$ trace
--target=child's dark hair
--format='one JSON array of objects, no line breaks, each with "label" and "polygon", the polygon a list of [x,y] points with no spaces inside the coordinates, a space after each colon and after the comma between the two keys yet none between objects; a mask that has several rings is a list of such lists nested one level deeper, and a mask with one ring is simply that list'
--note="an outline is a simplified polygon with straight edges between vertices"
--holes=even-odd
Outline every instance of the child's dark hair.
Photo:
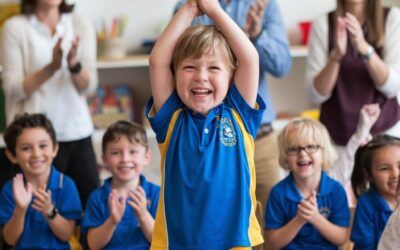
[{"label": "child's dark hair", "polygon": [[102,150],[103,154],[105,153],[107,144],[114,141],[118,140],[122,136],[126,136],[131,143],[138,143],[145,147],[147,152],[148,148],[148,141],[145,129],[140,125],[136,123],[121,120],[116,122],[109,126],[105,133],[103,137],[102,144]]},{"label": "child's dark hair", "polygon": [[400,138],[395,137],[387,135],[379,135],[375,137],[369,142],[365,145],[358,148],[355,154],[354,166],[351,178],[351,182],[352,188],[356,197],[358,198],[365,192],[366,192],[370,185],[374,185],[374,183],[369,183],[372,176],[372,161],[375,151],[381,148],[388,146],[396,146],[400,147]]},{"label": "child's dark hair", "polygon": [[53,144],[53,147],[57,144],[55,131],[51,122],[45,115],[40,113],[32,114],[24,113],[24,114],[16,116],[14,120],[6,129],[3,137],[7,148],[14,156],[16,152],[16,143],[17,139],[22,133],[25,129],[32,128],[43,128],[47,132],[50,137]]}]

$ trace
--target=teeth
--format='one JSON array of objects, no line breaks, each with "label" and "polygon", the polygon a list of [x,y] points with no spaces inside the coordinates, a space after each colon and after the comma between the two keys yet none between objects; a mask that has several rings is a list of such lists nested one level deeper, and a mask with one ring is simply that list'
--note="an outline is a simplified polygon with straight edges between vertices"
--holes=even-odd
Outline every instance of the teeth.
[{"label": "teeth", "polygon": [[211,91],[206,89],[194,89],[191,91],[195,94],[206,94],[211,93]]}]

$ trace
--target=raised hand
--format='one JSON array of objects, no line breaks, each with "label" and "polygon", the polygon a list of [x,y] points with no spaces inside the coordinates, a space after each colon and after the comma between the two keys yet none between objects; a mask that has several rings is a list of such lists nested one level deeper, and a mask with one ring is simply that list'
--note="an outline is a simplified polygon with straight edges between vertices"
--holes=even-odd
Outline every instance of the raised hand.
[{"label": "raised hand", "polygon": [[67,58],[68,66],[71,67],[75,66],[78,62],[77,57],[77,49],[79,44],[79,40],[80,40],[79,36],[77,36],[73,39],[71,48],[67,56]]},{"label": "raised hand", "polygon": [[33,191],[33,195],[35,198],[32,205],[33,208],[44,215],[46,217],[47,215],[53,207],[53,205],[51,197],[51,190],[47,190],[46,192],[46,187],[44,184],[44,186],[35,191]]},{"label": "raised hand", "polygon": [[298,206],[297,216],[301,218],[304,221],[310,222],[311,223],[316,217],[319,214],[317,201],[316,197],[316,193],[314,190],[311,195],[305,199],[302,200]]},{"label": "raised hand", "polygon": [[15,202],[17,207],[24,210],[27,210],[32,199],[32,187],[30,183],[27,183],[25,188],[24,182],[22,174],[17,174],[13,179],[13,193]]},{"label": "raised hand", "polygon": [[213,17],[215,12],[219,10],[223,10],[221,8],[218,0],[196,0],[200,10],[202,13],[207,15],[212,18]]},{"label": "raised hand", "polygon": [[370,131],[373,126],[377,120],[379,116],[381,111],[378,103],[374,104],[365,104],[360,111],[358,124],[357,127],[356,131],[356,135],[360,141],[365,142],[369,140],[368,136],[370,136]]},{"label": "raised hand", "polygon": [[113,223],[118,224],[121,220],[125,212],[126,206],[126,197],[121,196],[119,195],[117,190],[112,190],[112,191],[109,196],[108,202],[110,213],[110,217]]},{"label": "raised hand", "polygon": [[256,1],[250,8],[247,14],[246,22],[244,28],[243,26],[243,31],[246,33],[249,38],[255,38],[261,33],[262,29],[262,23],[265,9],[268,3],[268,0],[256,0]]},{"label": "raised hand", "polygon": [[138,187],[135,190],[131,190],[128,195],[131,200],[128,200],[128,204],[133,208],[135,214],[138,218],[142,218],[148,213],[147,208],[147,201],[146,194],[144,190],[141,186],[136,186]]}]

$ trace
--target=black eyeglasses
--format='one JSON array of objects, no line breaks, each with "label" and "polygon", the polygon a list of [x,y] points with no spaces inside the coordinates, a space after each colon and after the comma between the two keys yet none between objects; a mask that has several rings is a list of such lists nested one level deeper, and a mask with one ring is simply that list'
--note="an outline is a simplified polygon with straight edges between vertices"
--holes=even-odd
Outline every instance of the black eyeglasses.
[{"label": "black eyeglasses", "polygon": [[314,153],[320,149],[323,148],[319,145],[314,145],[310,144],[303,147],[299,146],[295,146],[287,148],[286,151],[287,154],[293,156],[299,154],[303,149],[306,153],[310,154]]}]

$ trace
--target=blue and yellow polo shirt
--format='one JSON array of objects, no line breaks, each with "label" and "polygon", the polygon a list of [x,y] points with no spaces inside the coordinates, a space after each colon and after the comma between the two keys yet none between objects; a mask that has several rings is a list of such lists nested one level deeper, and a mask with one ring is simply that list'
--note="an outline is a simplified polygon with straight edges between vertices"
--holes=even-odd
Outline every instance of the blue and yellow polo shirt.
[{"label": "blue and yellow polo shirt", "polygon": [[146,113],[155,132],[161,155],[161,191],[152,242],[152,249],[196,249],[223,250],[240,246],[247,247],[257,245],[263,242],[260,228],[255,215],[256,204],[255,189],[254,149],[254,139],[264,111],[265,105],[261,98],[257,97],[257,109],[250,107],[239,93],[235,85],[232,85],[224,102],[213,109],[205,116],[194,112],[184,105],[175,91],[169,98],[157,114],[154,114],[153,102],[151,98],[146,109]]},{"label": "blue and yellow polo shirt", "polygon": [[[265,229],[278,229],[284,226],[292,220],[297,214],[297,205],[304,199],[297,188],[292,172],[287,177],[272,188],[266,207],[265,214]],[[349,227],[350,223],[350,213],[348,205],[347,198],[345,191],[341,184],[329,177],[326,173],[322,171],[320,185],[317,197],[317,202],[319,211],[328,221],[341,227]],[[306,223],[301,229],[289,245],[282,249],[338,249],[338,247],[326,240],[312,224]]]},{"label": "blue and yellow polo shirt", "polygon": [[376,249],[386,224],[390,216],[393,212],[389,205],[383,197],[378,193],[374,187],[371,187],[368,191],[361,196],[357,203],[353,225],[350,239],[354,242],[354,250],[361,249],[365,250],[372,249]]},{"label": "blue and yellow polo shirt", "polygon": [[[126,208],[123,217],[117,226],[109,243],[106,245],[104,249],[124,249],[145,250],[150,248],[150,244],[143,233],[133,209],[126,202]],[[82,233],[86,233],[91,228],[99,227],[101,225],[109,218],[110,214],[108,204],[108,199],[112,190],[111,185],[112,176],[105,181],[103,186],[94,191],[90,196],[85,211],[85,215],[81,225]],[[141,174],[140,179],[140,184],[146,193],[147,203],[147,209],[154,219],[155,218],[159,197],[160,187],[147,181],[145,177]]]},{"label": "blue and yellow polo shirt", "polygon": [[[70,249],[69,242],[64,242],[58,239],[52,231],[44,216],[30,205],[26,213],[23,232],[17,243],[14,247],[16,249]],[[53,203],[63,217],[68,220],[80,220],[82,215],[82,209],[78,191],[75,184],[72,179],[67,176],[62,174],[54,167],[52,167],[47,187],[51,192]],[[13,214],[15,207],[15,202],[12,189],[12,180],[4,185],[1,193],[0,202],[0,224],[3,225],[9,221]]]}]

